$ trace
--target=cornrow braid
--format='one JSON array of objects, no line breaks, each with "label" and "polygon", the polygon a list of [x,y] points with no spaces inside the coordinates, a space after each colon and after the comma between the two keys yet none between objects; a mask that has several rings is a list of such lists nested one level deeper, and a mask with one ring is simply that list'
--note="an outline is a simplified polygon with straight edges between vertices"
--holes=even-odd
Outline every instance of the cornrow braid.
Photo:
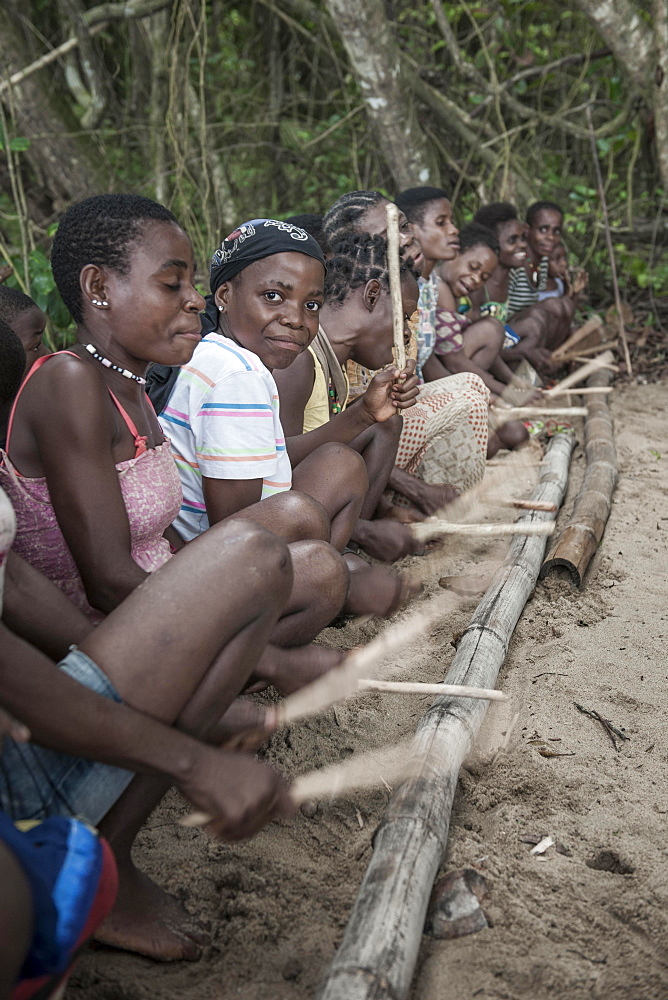
[{"label": "cornrow braid", "polygon": [[151,221],[170,222],[178,225],[177,220],[168,209],[146,197],[130,194],[119,193],[93,196],[71,206],[63,215],[54,239],[51,257],[51,265],[56,285],[65,304],[77,324],[83,321],[83,305],[80,284],[80,273],[85,266],[91,264],[106,266],[123,275],[128,273],[133,246],[142,237],[146,223]]},{"label": "cornrow braid", "polygon": [[[381,236],[349,235],[336,242],[332,248],[333,256],[328,262],[325,284],[325,299],[330,304],[342,304],[355,289],[365,286],[372,279],[378,280],[383,288],[389,289],[389,279],[387,259],[387,240]],[[414,277],[414,272],[409,263],[400,260],[400,281],[410,275]]]},{"label": "cornrow braid", "polygon": [[346,193],[339,198],[323,216],[323,231],[331,247],[336,242],[349,234],[361,232],[358,225],[360,220],[369,209],[390,199],[375,190],[360,190]]}]

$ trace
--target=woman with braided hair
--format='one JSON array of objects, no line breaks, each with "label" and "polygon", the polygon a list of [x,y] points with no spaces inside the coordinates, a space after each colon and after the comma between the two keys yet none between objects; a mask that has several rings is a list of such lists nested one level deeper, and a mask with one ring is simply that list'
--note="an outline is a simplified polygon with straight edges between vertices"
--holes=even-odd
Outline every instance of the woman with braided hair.
[{"label": "woman with braided hair", "polygon": [[[436,380],[420,387],[416,405],[403,414],[403,426],[395,466],[390,479],[394,502],[401,506],[412,506],[427,514],[435,513],[462,491],[470,488],[483,478],[488,441],[488,391],[479,377],[469,372]],[[359,191],[343,195],[325,214],[323,226],[326,237],[336,253],[336,244],[347,230],[348,234],[386,235],[386,197],[376,191]],[[401,249],[405,259],[410,258],[414,267],[421,269],[424,257],[410,225],[402,211],[399,217]]]}]

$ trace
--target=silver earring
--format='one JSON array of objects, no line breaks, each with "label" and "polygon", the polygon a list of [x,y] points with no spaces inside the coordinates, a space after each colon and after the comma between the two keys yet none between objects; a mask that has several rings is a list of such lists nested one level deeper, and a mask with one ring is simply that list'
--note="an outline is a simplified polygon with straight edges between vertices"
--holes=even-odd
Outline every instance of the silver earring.
[{"label": "silver earring", "polygon": [[91,298],[91,302],[94,306],[101,307],[108,307],[109,303],[105,300],[99,300],[95,298],[93,298],[92,300]]},{"label": "silver earring", "polygon": [[218,309],[220,313],[222,313],[224,312],[224,308],[223,305],[218,305]]}]

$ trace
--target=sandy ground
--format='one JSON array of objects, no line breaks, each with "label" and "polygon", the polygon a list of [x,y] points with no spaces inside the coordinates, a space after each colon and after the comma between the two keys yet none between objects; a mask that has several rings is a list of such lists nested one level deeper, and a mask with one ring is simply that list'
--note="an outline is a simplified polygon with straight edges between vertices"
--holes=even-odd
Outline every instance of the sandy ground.
[{"label": "sandy ground", "polygon": [[[480,752],[461,774],[444,871],[473,866],[486,878],[490,892],[483,905],[492,926],[478,934],[446,942],[424,937],[413,985],[412,1000],[529,1000],[604,997],[608,1000],[664,1000],[668,995],[667,737],[668,667],[664,653],[668,624],[665,597],[668,586],[668,511],[664,499],[668,485],[668,400],[665,384],[617,388],[613,399],[620,478],[609,526],[581,591],[555,576],[540,584],[520,619],[500,681],[519,717],[505,750],[490,767],[488,750],[507,728],[503,713],[489,719]],[[142,866],[185,904],[211,933],[211,944],[200,963],[164,966],[106,949],[90,950],[81,962],[66,995],[67,1000],[304,1000],[312,997],[334,953],[371,852],[371,837],[389,798],[383,789],[319,805],[315,814],[272,826],[249,844],[228,846],[173,823],[186,807],[175,794],[165,802],[140,837],[136,856]],[[359,750],[380,746],[412,732],[429,700],[372,695],[275,737],[266,755],[287,772],[294,774],[343,759]],[[440,681],[454,653],[452,636],[465,627],[476,601],[467,601],[401,662],[403,676]],[[476,569],[491,553],[469,548],[468,553],[413,561],[410,570],[426,576],[433,590],[440,575]],[[617,752],[599,724],[577,711],[574,701],[600,712],[630,737]],[[374,635],[373,625],[325,632],[324,641],[351,646]],[[582,450],[575,449],[568,495],[560,520],[571,510],[584,469]],[[535,857],[527,840],[550,834],[564,850]],[[566,756],[545,758],[537,740]]]}]

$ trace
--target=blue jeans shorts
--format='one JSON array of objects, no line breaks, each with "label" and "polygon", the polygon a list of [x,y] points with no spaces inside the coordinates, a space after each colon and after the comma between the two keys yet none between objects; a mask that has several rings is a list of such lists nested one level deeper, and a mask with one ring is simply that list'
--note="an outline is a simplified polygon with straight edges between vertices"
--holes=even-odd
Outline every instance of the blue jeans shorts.
[{"label": "blue jeans shorts", "polygon": [[[31,743],[19,743],[5,737],[0,750],[0,807],[14,820],[36,819],[41,820],[53,815],[79,817],[96,826],[116,801],[134,777],[133,773],[119,768],[43,748]],[[59,669],[90,690],[119,703],[123,701],[107,676],[85,653],[74,647],[58,665]]]}]

